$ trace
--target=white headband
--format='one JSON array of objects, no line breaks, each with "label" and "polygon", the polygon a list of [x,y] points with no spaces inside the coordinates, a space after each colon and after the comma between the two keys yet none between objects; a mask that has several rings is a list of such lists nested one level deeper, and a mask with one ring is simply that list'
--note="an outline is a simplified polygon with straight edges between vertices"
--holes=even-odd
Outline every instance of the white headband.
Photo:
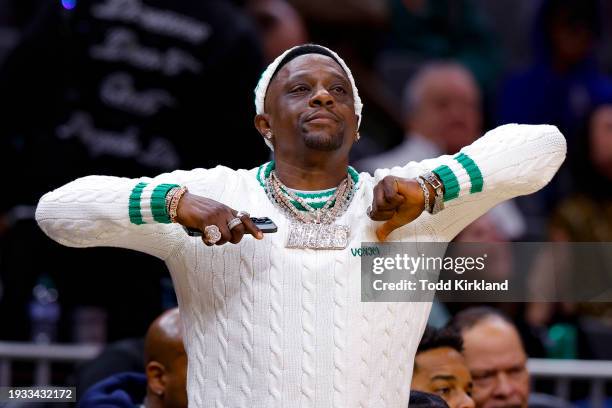
[{"label": "white headband", "polygon": [[[258,83],[255,89],[255,106],[257,114],[264,114],[264,102],[268,87],[273,75],[277,69],[278,66],[287,54],[294,50],[304,46],[300,45],[287,50],[280,55],[271,63],[268,66],[262,74]],[[314,44],[307,44],[319,47],[324,49],[334,56],[337,61],[345,72],[350,82],[352,88],[354,99],[354,107],[355,113],[358,117],[358,129],[361,121],[362,103],[357,90],[354,79],[350,70],[343,60],[332,50],[320,45]],[[267,145],[273,150],[272,142],[264,138]]]}]

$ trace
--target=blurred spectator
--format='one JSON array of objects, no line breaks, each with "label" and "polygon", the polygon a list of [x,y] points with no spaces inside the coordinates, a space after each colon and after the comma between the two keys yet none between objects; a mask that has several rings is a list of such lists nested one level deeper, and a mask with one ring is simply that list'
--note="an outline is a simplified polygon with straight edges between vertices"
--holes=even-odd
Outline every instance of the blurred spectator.
[{"label": "blurred spectator", "polygon": [[502,407],[528,407],[529,387],[529,376],[526,365],[527,359],[519,334],[512,322],[495,309],[487,307],[473,307],[464,310],[455,315],[449,323],[450,328],[461,334],[464,348],[463,353],[474,382],[473,397],[477,408]]},{"label": "blurred spectator", "polygon": [[540,393],[530,393],[530,380],[527,368],[527,357],[516,327],[507,316],[495,308],[484,306],[469,307],[455,315],[448,325],[447,329],[460,333],[463,341],[463,355],[473,378],[474,386],[472,396],[477,408],[503,407],[522,408],[572,408],[571,404],[564,400],[554,396]]},{"label": "blurred spectator", "polygon": [[116,374],[96,384],[88,390],[78,403],[78,408],[131,407],[143,406],[147,408],[187,408],[186,376],[187,370],[187,359],[182,338],[182,326],[178,309],[175,308],[164,313],[152,323],[146,335],[144,352],[145,358],[145,374],[134,372]]},{"label": "blurred spectator", "polygon": [[499,67],[499,54],[497,50],[495,35],[488,26],[484,16],[471,0],[390,0],[390,21],[396,52],[406,54],[419,62],[435,59],[453,59],[459,61],[473,73],[481,87],[486,91],[492,90],[498,75]]},{"label": "blurred spectator", "polygon": [[[571,162],[574,193],[556,207],[550,219],[549,228],[549,236],[552,241],[563,242],[612,242],[612,98],[609,103],[604,103],[594,108],[584,121]],[[554,265],[543,258],[533,271],[532,280],[536,293],[541,293],[551,279],[555,279],[557,287],[568,289],[573,287],[572,279],[584,279],[584,276],[577,277],[574,271],[585,270],[610,270],[612,260],[604,247],[593,245],[589,247],[592,254],[599,249],[603,253],[587,258],[571,251],[571,246],[567,251],[567,261],[561,265]],[[530,311],[527,317],[531,324],[544,326],[552,322],[556,308],[566,318],[576,313],[575,305],[565,305],[560,309],[549,303],[530,304]],[[603,303],[584,304],[580,307],[583,312],[599,318],[612,326],[612,311],[609,304]],[[609,284],[607,274],[601,274],[600,287],[607,288]],[[605,262],[598,265],[594,262]]]},{"label": "blurred spectator", "polygon": [[474,408],[474,402],[471,397],[473,384],[470,373],[461,354],[462,350],[462,340],[460,334],[449,330],[437,330],[427,326],[416,352],[411,386],[411,390],[426,392],[438,395],[445,400],[450,408]]},{"label": "blurred spectator", "polygon": [[409,408],[448,408],[448,406],[444,400],[438,396],[433,394],[413,390],[410,391]]},{"label": "blurred spectator", "polygon": [[[555,124],[566,135],[570,154],[574,150],[577,142],[575,135],[586,114],[600,101],[612,96],[612,80],[601,72],[598,66],[599,53],[598,44],[605,19],[601,17],[600,1],[596,0],[543,0],[533,22],[533,56],[531,64],[525,69],[511,74],[501,87],[498,104],[498,123]],[[567,169],[563,168],[558,177],[544,189],[536,194],[516,200],[528,220],[530,238],[536,240],[546,239],[546,221],[555,204],[567,195],[569,188]]]},{"label": "blurred spectator", "polygon": [[[7,113],[0,124],[0,167],[4,174],[16,174],[6,180],[5,189],[10,192],[0,204],[0,233],[4,231],[0,273],[12,290],[0,302],[0,318],[13,329],[1,336],[24,340],[28,332],[25,305],[39,273],[48,272],[57,284],[63,311],[63,327],[70,325],[71,310],[82,303],[109,309],[110,338],[126,338],[143,331],[146,323],[161,311],[161,278],[168,275],[162,262],[125,251],[104,249],[85,252],[61,249],[44,237],[33,221],[34,205],[43,192],[86,174],[103,174],[132,177],[157,174],[179,168],[210,167],[219,164],[230,166],[255,166],[268,159],[269,153],[253,126],[253,90],[262,68],[263,59],[256,31],[248,18],[228,0],[162,2],[158,0],[65,0],[46,3],[0,71],[0,110]],[[132,313],[128,316],[124,313],[128,302]],[[139,303],[130,299],[138,292]],[[227,110],[228,105],[245,108]],[[67,329],[60,340],[68,340]]]},{"label": "blurred spectator", "polygon": [[603,104],[595,108],[586,120],[585,130],[581,135],[573,160],[574,189],[575,193],[559,205],[551,220],[551,238],[556,241],[587,242],[607,242],[612,241],[612,98],[610,104]]},{"label": "blurred spectator", "polygon": [[[574,182],[574,193],[558,205],[551,217],[549,228],[550,240],[560,242],[579,242],[588,243],[612,241],[612,99],[594,108],[584,121],[571,162]],[[558,357],[577,356],[581,358],[594,358],[607,359],[612,358],[609,343],[612,338],[612,304],[607,302],[555,303],[536,302],[528,305],[526,317],[530,324],[548,333],[549,355]],[[607,247],[592,244],[584,254],[580,246],[569,246],[560,254],[566,257],[565,263],[541,257],[531,273],[531,284],[537,299],[546,298],[547,291],[558,291],[562,293],[574,293],[581,282],[589,281],[592,287],[605,291],[610,289],[610,271],[612,267],[612,256]],[[566,338],[574,338],[566,348],[564,354],[560,356],[561,333]],[[600,299],[609,298],[609,293],[602,293]],[[603,271],[595,276],[592,272],[587,275],[587,271]],[[550,289],[551,278],[555,281],[554,287]]]},{"label": "blurred spectator", "polygon": [[298,12],[285,0],[249,0],[246,5],[246,9],[250,15],[254,18],[262,38],[265,58],[265,63],[270,63],[279,55],[286,50],[293,47],[301,44],[308,43],[308,36],[305,24]]},{"label": "blurred spectator", "polygon": [[356,165],[360,170],[372,172],[376,169],[404,165],[410,161],[417,161],[443,154],[454,154],[462,147],[470,144],[481,134],[482,126],[481,96],[472,76],[468,70],[459,64],[447,62],[439,62],[426,65],[414,75],[405,88],[403,106],[405,139],[402,144],[388,152],[359,161]]},{"label": "blurred spectator", "polygon": [[612,93],[612,82],[599,71],[597,64],[597,42],[600,37],[602,20],[598,0],[544,0],[533,24],[533,62],[525,70],[511,75],[502,87],[499,102],[498,123],[556,124],[567,137],[571,147],[573,133],[584,116],[591,108],[594,102]]},{"label": "blurred spectator", "polygon": [[[404,165],[411,161],[418,161],[444,154],[454,154],[463,147],[472,143],[482,132],[483,119],[481,94],[470,72],[460,64],[449,62],[429,63],[419,70],[405,87],[403,104],[405,137],[404,142],[390,151],[358,161],[355,165],[359,170],[372,172],[376,169]],[[488,220],[493,223],[493,229],[505,240],[513,240],[521,237],[526,228],[523,218],[517,207],[511,202],[506,202],[491,210],[477,225],[483,224]],[[484,240],[470,242],[486,242]]]}]

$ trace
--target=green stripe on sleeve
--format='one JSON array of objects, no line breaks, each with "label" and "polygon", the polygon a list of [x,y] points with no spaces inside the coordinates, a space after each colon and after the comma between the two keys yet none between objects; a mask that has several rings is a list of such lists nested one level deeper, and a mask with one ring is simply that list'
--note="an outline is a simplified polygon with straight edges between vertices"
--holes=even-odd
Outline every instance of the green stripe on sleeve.
[{"label": "green stripe on sleeve", "polygon": [[140,225],[146,223],[142,220],[141,207],[140,200],[143,189],[147,186],[147,183],[141,182],[136,185],[133,189],[130,195],[129,200],[128,213],[129,211],[130,222],[137,225]]},{"label": "green stripe on sleeve", "polygon": [[482,174],[479,168],[473,160],[467,155],[463,153],[459,153],[454,159],[461,164],[468,174],[470,178],[471,184],[470,194],[481,192],[483,188],[483,179]]},{"label": "green stripe on sleeve", "polygon": [[432,171],[439,177],[441,181],[444,186],[444,202],[448,201],[458,197],[460,189],[459,183],[457,178],[453,171],[446,165],[441,165]]},{"label": "green stripe on sleeve", "polygon": [[166,196],[169,190],[175,187],[181,187],[176,184],[168,184],[164,183],[156,186],[152,192],[151,197],[151,203],[150,203],[152,215],[155,221],[162,223],[171,223],[169,215],[167,212],[166,203]]}]

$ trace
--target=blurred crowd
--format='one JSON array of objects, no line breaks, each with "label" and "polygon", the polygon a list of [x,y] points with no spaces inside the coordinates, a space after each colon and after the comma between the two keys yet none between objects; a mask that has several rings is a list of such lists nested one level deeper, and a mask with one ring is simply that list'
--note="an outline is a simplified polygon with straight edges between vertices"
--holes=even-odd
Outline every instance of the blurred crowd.
[{"label": "blurred crowd", "polygon": [[[151,176],[174,169],[219,166],[250,169],[269,159],[269,152],[253,126],[255,85],[265,65],[287,48],[310,41],[336,49],[352,69],[364,103],[361,138],[352,151],[352,163],[358,170],[368,171],[455,152],[495,126],[507,123],[555,124],[568,140],[568,159],[552,183],[539,193],[502,204],[468,227],[457,241],[492,243],[523,241],[612,242],[612,2],[600,0],[204,0],[0,0],[0,149],[0,166],[5,179],[0,215],[0,340],[82,342],[107,342],[141,335],[155,317],[176,304],[169,276],[162,262],[141,254],[111,248],[78,250],[61,247],[45,237],[32,220],[37,199],[45,192],[78,177],[95,174],[130,177]],[[533,303],[501,305],[510,318],[497,316],[521,336],[520,356],[611,359],[612,308],[610,304]],[[483,388],[491,371],[473,360],[469,332],[477,329],[477,319],[457,324],[465,305],[436,304],[431,321],[441,328],[452,315],[463,343],[432,333],[438,343],[424,347],[417,358],[413,388],[431,392],[431,386],[420,380],[421,360],[438,347],[451,348],[464,368],[457,376],[457,387],[467,387],[470,371],[475,390]],[[456,403],[445,398],[450,406],[487,406],[486,397],[475,391],[473,397]],[[523,364],[510,369],[509,377],[526,375]],[[499,255],[500,268],[510,262],[503,253]],[[521,390],[517,398],[527,398],[529,390]]]},{"label": "blurred crowd", "polygon": [[[427,327],[419,344],[411,371],[413,375],[411,384],[406,384],[405,393],[411,392],[409,407],[446,408],[492,408],[496,407],[537,408],[573,408],[572,403],[551,395],[535,391],[531,384],[527,361],[528,357],[516,326],[503,312],[491,307],[478,306],[464,309],[442,328]],[[80,365],[73,377],[79,393],[78,408],[129,407],[143,406],[147,408],[187,408],[186,378],[187,374],[187,358],[182,339],[183,331],[178,308],[172,308],[156,318],[150,326],[145,337],[130,339],[111,344],[96,359]]]}]

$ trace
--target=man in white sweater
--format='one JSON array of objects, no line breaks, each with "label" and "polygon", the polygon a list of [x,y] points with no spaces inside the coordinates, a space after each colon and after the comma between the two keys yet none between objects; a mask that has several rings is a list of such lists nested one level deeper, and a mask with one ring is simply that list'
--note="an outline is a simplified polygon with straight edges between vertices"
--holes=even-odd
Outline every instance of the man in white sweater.
[{"label": "man in white sweater", "polygon": [[[184,336],[188,359],[188,395],[190,407],[407,407],[414,355],[431,306],[427,302],[381,303],[361,302],[360,258],[352,256],[350,249],[369,241],[448,242],[466,225],[503,200],[540,189],[551,179],[565,157],[566,146],[564,138],[554,126],[507,125],[493,130],[457,154],[374,172],[357,174],[348,164],[348,152],[357,138],[362,107],[351,73],[339,56],[324,47],[309,45],[287,50],[266,69],[256,89],[256,126],[275,154],[275,161],[250,170],[232,170],[224,167],[178,171],[151,178],[132,179],[98,176],[83,177],[43,196],[35,213],[40,227],[54,240],[73,247],[114,246],[144,251],[165,261],[173,277],[185,330]],[[264,236],[245,213],[269,217],[278,225],[278,232]],[[202,230],[204,242],[188,235],[181,226]]]}]

